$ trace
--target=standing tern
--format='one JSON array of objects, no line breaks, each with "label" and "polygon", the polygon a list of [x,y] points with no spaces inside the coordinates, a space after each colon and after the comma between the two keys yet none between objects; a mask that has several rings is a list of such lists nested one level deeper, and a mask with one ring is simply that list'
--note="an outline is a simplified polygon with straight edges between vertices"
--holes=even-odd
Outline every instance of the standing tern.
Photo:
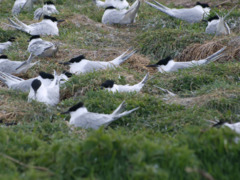
[{"label": "standing tern", "polygon": [[12,38],[9,38],[7,42],[0,43],[0,54],[4,52],[3,51],[8,49],[12,44],[15,40],[17,38],[14,37],[10,37]]},{"label": "standing tern", "polygon": [[121,55],[113,60],[108,62],[104,61],[92,61],[85,59],[85,56],[81,55],[77,57],[73,58],[69,61],[67,62],[61,63],[59,64],[69,65],[70,67],[70,72],[76,74],[91,72],[103,69],[112,68],[114,68],[118,66],[124,62],[133,55],[136,51],[133,51],[128,54],[125,54],[130,50],[128,50]]},{"label": "standing tern", "polygon": [[195,66],[207,64],[211,62],[215,61],[220,58],[224,56],[224,53],[222,53],[226,48],[226,46],[224,47],[210,56],[207,57],[207,58],[200,60],[194,60],[186,62],[176,62],[170,57],[168,57],[159,61],[158,63],[151,65],[146,66],[149,67],[157,67],[159,72],[163,73],[166,72],[172,72],[180,70],[178,69],[183,69],[193,67]]},{"label": "standing tern", "polygon": [[53,14],[59,14],[59,13],[54,4],[52,1],[46,1],[48,2],[44,2],[44,4],[42,8],[37,8],[39,9],[35,10],[34,15],[34,19],[39,20],[40,20],[42,16],[47,15],[49,16]]},{"label": "standing tern", "polygon": [[102,126],[106,127],[111,123],[116,120],[133,112],[137,110],[139,108],[138,107],[133,109],[129,111],[123,111],[126,105],[124,100],[117,109],[111,114],[103,114],[91,112],[88,111],[86,107],[85,108],[82,102],[81,102],[73,106],[67,111],[62,113],[63,114],[71,113],[70,114],[71,116],[69,124],[74,126],[77,127],[81,127],[85,129],[89,129],[89,128],[93,129],[97,129],[101,127]]},{"label": "standing tern", "polygon": [[127,0],[105,0],[105,2],[104,2],[100,0],[93,0],[93,1],[97,6],[98,7],[106,8],[112,6],[116,8],[116,9],[120,9],[120,10],[129,8],[129,2],[128,4]]},{"label": "standing tern", "polygon": [[31,37],[29,41],[28,50],[29,52],[34,54],[35,56],[44,57],[50,57],[55,56],[58,50],[58,48],[55,44],[48,41],[43,41],[39,35],[35,35]]},{"label": "standing tern", "polygon": [[138,0],[136,0],[130,8],[126,10],[127,9],[121,10],[117,10],[115,7],[111,6],[110,6],[106,8],[104,13],[102,17],[102,23],[105,24],[128,24],[133,23],[135,22],[135,18],[137,14],[138,10],[140,6],[140,1]]},{"label": "standing tern", "polygon": [[142,80],[142,81],[137,84],[133,85],[132,86],[127,84],[128,85],[118,85],[113,82],[115,81],[109,80],[108,80],[101,84],[101,88],[105,88],[109,91],[114,92],[112,93],[119,92],[139,92],[143,87],[147,81],[148,79],[149,73],[147,73],[145,77]]},{"label": "standing tern", "polygon": [[57,26],[58,22],[61,22],[65,20],[57,20],[57,18],[45,15],[44,15],[43,19],[41,22],[35,23],[28,25],[25,24],[19,20],[15,17],[16,22],[9,18],[8,19],[11,24],[10,26],[8,23],[8,26],[12,27],[19,30],[27,33],[31,35],[59,35],[59,31]]},{"label": "standing tern", "polygon": [[156,1],[153,1],[157,4],[153,4],[149,2],[145,1],[147,4],[158,10],[159,10],[164,13],[175,18],[177,18],[185,21],[189,23],[194,23],[199,22],[203,19],[209,15],[210,9],[209,5],[207,3],[203,3],[197,2],[195,6],[192,8],[186,8],[178,9],[172,8],[172,9],[167,7]]},{"label": "standing tern", "polygon": [[1,55],[0,58],[0,71],[5,72],[11,74],[17,74],[24,73],[38,62],[31,63],[31,62],[34,57],[31,53],[28,59],[29,60],[23,61],[13,61],[9,60],[7,56],[5,55]]},{"label": "standing tern", "polygon": [[38,79],[36,79],[32,81],[30,91],[28,97],[28,102],[30,102],[33,100],[35,100],[39,102],[42,102],[47,105],[54,106],[58,104],[60,99],[60,87],[59,89],[60,84],[61,74],[60,76],[56,74],[55,70],[54,73],[54,78],[51,83],[47,85],[40,80]]}]

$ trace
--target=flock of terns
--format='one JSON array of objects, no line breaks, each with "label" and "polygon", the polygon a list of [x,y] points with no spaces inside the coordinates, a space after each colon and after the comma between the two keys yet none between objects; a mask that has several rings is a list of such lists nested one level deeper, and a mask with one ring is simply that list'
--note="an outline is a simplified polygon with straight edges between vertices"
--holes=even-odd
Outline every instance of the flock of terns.
[{"label": "flock of terns", "polygon": [[[55,5],[52,1],[48,1],[43,4],[42,8],[38,8],[34,13],[34,19],[39,20],[39,22],[28,25],[19,20],[16,16],[23,10],[33,10],[33,5],[37,0],[16,0],[12,9],[13,18],[8,18],[9,22],[8,26],[27,33],[31,36],[27,50],[30,54],[29,58],[25,61],[13,61],[3,54],[16,40],[13,36],[6,42],[0,43],[0,72],[0,80],[11,89],[29,93],[28,97],[28,101],[36,100],[50,106],[54,106],[59,103],[60,95],[60,86],[64,83],[74,74],[80,75],[85,73],[112,68],[116,68],[132,56],[137,51],[129,49],[125,52],[111,61],[95,61],[87,60],[84,55],[74,57],[66,62],[59,63],[69,66],[69,72],[65,72],[58,74],[54,71],[54,75],[40,71],[39,76],[25,80],[16,76],[17,74],[24,73],[38,62],[31,62],[36,57],[52,57],[57,53],[58,47],[53,43],[42,39],[41,36],[51,35],[52,36],[59,36],[58,23],[64,21],[50,15],[59,13]],[[206,29],[206,33],[218,35],[227,35],[231,33],[230,29],[225,20],[235,7],[225,16],[221,17],[217,14],[213,17],[209,17],[211,9],[208,4],[197,2],[193,8],[171,9],[156,1],[154,1],[155,4],[145,1],[150,6],[172,17],[180,19],[189,23],[196,23],[205,20],[209,21]],[[124,100],[112,114],[102,114],[89,112],[82,102],[75,105],[70,108],[64,113],[70,113],[71,116],[69,124],[77,127],[97,129],[102,126],[107,126],[112,122],[137,110],[137,108],[124,112],[125,104]],[[105,2],[98,0],[93,1],[100,8],[106,8],[102,17],[102,23],[107,25],[116,24],[129,24],[135,22],[141,1],[137,0],[130,6],[126,0],[106,0]],[[157,68],[159,72],[164,73],[177,71],[181,69],[207,64],[215,61],[224,56],[224,51],[227,47],[224,47],[203,60],[194,60],[186,62],[176,62],[170,57],[165,58],[154,64],[149,65],[146,67],[153,67]],[[112,92],[139,92],[148,80],[149,74],[148,72],[140,83],[133,85],[116,85],[113,80],[108,80],[101,84],[101,88],[105,89]],[[240,131],[240,123],[232,124],[214,121],[214,123],[227,126],[239,133]]]}]

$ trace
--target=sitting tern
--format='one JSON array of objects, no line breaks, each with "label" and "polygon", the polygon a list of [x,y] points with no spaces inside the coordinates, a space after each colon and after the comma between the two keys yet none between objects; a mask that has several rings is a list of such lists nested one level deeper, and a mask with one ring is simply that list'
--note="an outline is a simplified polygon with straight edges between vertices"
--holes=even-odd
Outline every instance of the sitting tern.
[{"label": "sitting tern", "polygon": [[89,129],[89,128],[93,129],[97,129],[101,127],[102,126],[106,127],[111,123],[116,120],[133,112],[137,110],[139,108],[135,108],[129,111],[127,111],[123,112],[123,111],[125,107],[126,106],[124,100],[115,111],[111,114],[103,114],[91,112],[88,111],[86,107],[85,108],[82,102],[81,102],[73,106],[67,111],[62,113],[63,114],[71,113],[70,114],[71,116],[69,124],[74,126],[77,127],[81,127],[85,129]]},{"label": "sitting tern", "polygon": [[128,24],[133,23],[135,22],[135,18],[137,14],[138,10],[140,6],[140,1],[138,0],[136,0],[133,4],[129,9],[117,10],[115,7],[111,6],[110,6],[106,8],[104,13],[102,17],[102,23],[105,24]]},{"label": "sitting tern", "polygon": [[31,0],[16,0],[12,9],[12,14],[15,15],[19,15],[19,13],[23,10],[21,9],[28,8],[30,11],[33,7],[33,1]]},{"label": "sitting tern", "polygon": [[160,11],[172,17],[180,19],[185,21],[189,23],[193,23],[200,22],[200,21],[208,16],[210,11],[210,8],[208,4],[204,3],[197,2],[195,6],[192,8],[183,8],[181,9],[169,8],[156,1],[153,1],[157,4],[153,4],[149,2],[145,1],[147,4]]},{"label": "sitting tern", "polygon": [[14,42],[16,38],[14,37],[10,37],[12,38],[9,38],[7,42],[0,43],[0,53],[3,53],[3,51],[8,49],[12,44]]},{"label": "sitting tern", "polygon": [[59,31],[57,26],[58,22],[61,22],[65,20],[57,20],[57,18],[45,15],[44,15],[43,19],[41,22],[35,23],[28,25],[25,24],[19,20],[15,17],[16,22],[9,18],[8,19],[11,24],[10,26],[8,23],[8,26],[12,27],[19,30],[27,33],[31,35],[59,35]]},{"label": "sitting tern", "polygon": [[50,57],[55,56],[58,50],[58,48],[55,44],[48,41],[42,40],[40,36],[39,35],[35,35],[31,37],[29,41],[28,50],[29,52],[34,54],[35,56],[44,57]]},{"label": "sitting tern", "polygon": [[106,8],[112,6],[116,8],[116,9],[120,9],[120,10],[129,8],[129,2],[128,4],[127,0],[105,0],[105,2],[104,2],[100,0],[93,0],[93,1],[97,6],[98,7]]},{"label": "sitting tern", "polygon": [[34,57],[31,53],[28,59],[29,60],[23,61],[13,61],[9,60],[7,56],[5,55],[1,55],[0,58],[0,71],[5,72],[11,74],[17,74],[24,73],[38,62],[31,63],[31,62]]},{"label": "sitting tern", "polygon": [[139,92],[143,87],[147,81],[148,79],[149,73],[147,73],[147,74],[142,80],[142,81],[137,84],[133,85],[119,85],[115,84],[113,80],[108,80],[101,84],[101,88],[104,88],[114,93],[117,92]]},{"label": "sitting tern", "polygon": [[48,2],[44,2],[44,4],[42,8],[37,8],[39,9],[35,10],[34,15],[34,19],[39,20],[45,15],[48,15],[49,16],[53,14],[59,14],[59,13],[54,4],[52,1],[46,1]]},{"label": "sitting tern", "polygon": [[118,66],[124,62],[133,55],[136,51],[133,51],[128,54],[126,54],[129,50],[123,53],[123,54],[113,60],[108,62],[104,61],[92,61],[85,59],[85,56],[81,55],[77,57],[73,58],[69,61],[67,62],[61,63],[59,64],[69,65],[70,67],[70,72],[76,74],[91,72],[104,69],[110,68],[114,68]]},{"label": "sitting tern", "polygon": [[159,61],[158,63],[151,65],[146,66],[149,67],[157,67],[159,72],[163,73],[166,72],[172,72],[180,70],[178,69],[183,69],[193,67],[195,66],[207,64],[211,62],[215,61],[220,58],[224,56],[224,53],[222,53],[226,48],[226,46],[224,47],[210,56],[204,59],[200,60],[194,60],[186,62],[176,62],[170,57],[168,57]]}]

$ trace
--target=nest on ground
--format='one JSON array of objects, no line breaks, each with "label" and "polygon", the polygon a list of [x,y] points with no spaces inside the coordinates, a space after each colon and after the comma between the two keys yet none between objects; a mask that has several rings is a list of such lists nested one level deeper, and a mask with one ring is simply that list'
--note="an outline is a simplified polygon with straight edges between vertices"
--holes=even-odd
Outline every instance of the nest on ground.
[{"label": "nest on ground", "polygon": [[211,55],[219,50],[225,46],[227,46],[227,48],[224,53],[226,54],[217,61],[219,62],[223,62],[230,61],[235,59],[239,60],[240,58],[240,37],[236,38],[236,37],[230,41],[229,42],[229,43],[224,42],[221,40],[208,42],[204,44],[194,44],[187,47],[176,59],[176,61],[187,61],[198,60],[203,59]]}]

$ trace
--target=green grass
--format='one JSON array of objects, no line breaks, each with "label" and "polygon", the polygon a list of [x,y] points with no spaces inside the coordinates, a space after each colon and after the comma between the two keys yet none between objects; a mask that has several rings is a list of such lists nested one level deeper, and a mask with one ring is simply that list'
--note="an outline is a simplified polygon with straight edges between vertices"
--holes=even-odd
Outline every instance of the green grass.
[{"label": "green grass", "polygon": [[[41,103],[35,102],[27,103],[28,94],[9,90],[5,87],[0,86],[0,137],[0,179],[6,180],[25,179],[139,179],[199,180],[205,179],[200,171],[210,174],[214,179],[240,179],[239,170],[240,144],[235,142],[237,134],[227,128],[211,128],[209,120],[224,120],[230,122],[238,122],[240,109],[239,80],[240,61],[233,61],[221,63],[216,62],[200,67],[195,67],[172,73],[161,74],[156,72],[151,74],[148,82],[140,93],[112,93],[99,89],[100,84],[108,79],[112,79],[118,84],[136,84],[146,75],[146,70],[142,72],[135,68],[130,68],[130,63],[126,62],[119,68],[73,76],[68,82],[61,86],[61,102],[55,107],[50,108]],[[139,56],[149,58],[152,64],[166,56],[176,57],[189,45],[222,38],[204,34],[206,24],[202,23],[190,24],[171,18],[143,3],[141,5],[136,24],[130,25],[117,25],[109,27],[100,25],[103,10],[93,6],[92,1],[82,0],[56,0],[57,8],[61,13],[55,16],[59,19],[65,19],[65,22],[59,25],[60,33],[59,37],[44,37],[43,39],[59,43],[59,52],[55,58],[35,58],[41,62],[23,75],[24,79],[37,76],[39,71],[44,71],[52,73],[54,69],[60,72],[69,68],[58,64],[80,54],[85,54],[88,59],[99,60],[110,60],[131,47],[136,48]],[[68,127],[66,123],[71,116],[60,114],[82,100],[89,111],[101,113],[111,113],[124,99],[127,103],[126,110],[139,107],[137,111],[112,123],[109,127],[96,130],[77,128],[73,130]],[[18,39],[9,50],[5,52],[11,60],[24,60],[28,58],[29,54],[27,50],[29,35],[15,30],[5,31],[4,23],[8,23],[7,17],[11,17],[10,10],[14,2],[4,0],[0,4],[1,8],[0,25],[0,42],[5,41],[13,35]],[[22,12],[18,18],[28,24],[34,22],[32,13]],[[177,98],[169,98],[153,85],[168,89],[177,94]],[[240,14],[239,9],[235,9],[228,19],[230,23],[236,21]],[[239,32],[236,26],[233,30],[234,37],[239,36]],[[4,123],[18,123],[12,126],[4,126]],[[33,9],[42,6],[38,2]],[[221,13],[227,12],[222,6]],[[228,43],[230,37],[223,40]],[[169,7],[175,7],[173,2]],[[189,167],[194,172],[189,172]]]}]

